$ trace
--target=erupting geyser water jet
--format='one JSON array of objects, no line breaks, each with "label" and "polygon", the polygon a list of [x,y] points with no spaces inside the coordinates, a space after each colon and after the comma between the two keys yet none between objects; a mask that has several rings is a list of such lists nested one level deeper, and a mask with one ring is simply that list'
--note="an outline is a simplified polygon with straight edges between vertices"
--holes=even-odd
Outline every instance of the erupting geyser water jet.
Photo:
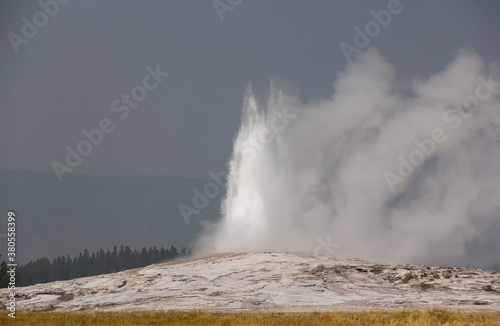
[{"label": "erupting geyser water jet", "polygon": [[483,266],[500,262],[500,115],[498,64],[486,64],[472,51],[459,51],[453,61],[440,73],[403,83],[396,80],[394,70],[376,51],[366,51],[348,65],[334,83],[334,92],[331,97],[303,103],[297,98],[272,86],[267,106],[261,109],[249,86],[244,100],[242,120],[230,162],[227,194],[221,209],[222,219],[203,234],[196,245],[204,250],[219,252],[240,251],[272,251],[313,252],[319,245],[318,239],[329,238],[340,245],[335,251],[337,255],[415,263],[440,264],[472,264]]}]

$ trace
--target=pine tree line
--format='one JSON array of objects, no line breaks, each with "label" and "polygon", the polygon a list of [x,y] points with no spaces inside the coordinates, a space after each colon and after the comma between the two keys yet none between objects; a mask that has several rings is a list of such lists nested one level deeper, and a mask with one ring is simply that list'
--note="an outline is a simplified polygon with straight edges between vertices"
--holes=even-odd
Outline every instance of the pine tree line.
[{"label": "pine tree line", "polygon": [[[51,261],[47,258],[43,257],[20,266],[16,267],[16,286],[24,286],[61,280],[66,280],[76,278],[103,274],[141,267],[156,263],[175,259],[175,258],[186,255],[186,251],[184,247],[179,252],[176,247],[172,245],[169,249],[154,247],[147,249],[144,246],[141,251],[135,250],[132,251],[129,246],[121,245],[119,249],[115,246],[112,250],[105,251],[101,249],[90,254],[87,249],[74,258],[67,256],[58,256]],[[4,260],[0,267],[0,288],[7,288],[8,277],[4,277],[7,271],[7,266]]]}]

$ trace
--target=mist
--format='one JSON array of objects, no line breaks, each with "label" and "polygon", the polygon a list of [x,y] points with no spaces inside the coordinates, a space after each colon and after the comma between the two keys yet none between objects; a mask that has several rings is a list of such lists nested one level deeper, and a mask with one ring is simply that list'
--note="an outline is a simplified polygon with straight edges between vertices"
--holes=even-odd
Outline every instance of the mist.
[{"label": "mist", "polygon": [[268,101],[259,101],[249,85],[244,99],[241,125],[234,141],[233,153],[228,166],[229,171],[226,197],[221,208],[222,219],[217,223],[208,226],[195,246],[209,252],[284,251],[422,264],[491,266],[500,262],[500,199],[500,102],[499,63],[485,63],[473,50],[459,50],[453,60],[441,71],[429,76],[419,76],[409,80],[398,80],[393,66],[374,50],[365,51],[352,61],[336,76],[332,76],[333,88],[331,97],[303,102],[294,91],[280,88],[279,82],[272,82]]}]

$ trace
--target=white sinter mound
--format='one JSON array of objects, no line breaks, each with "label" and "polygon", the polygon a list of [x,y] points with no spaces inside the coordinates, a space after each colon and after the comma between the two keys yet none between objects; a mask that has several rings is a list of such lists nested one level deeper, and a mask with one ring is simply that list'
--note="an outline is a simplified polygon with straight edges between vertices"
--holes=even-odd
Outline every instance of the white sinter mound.
[{"label": "white sinter mound", "polygon": [[[329,257],[317,257],[285,253],[237,253],[215,255],[194,259],[153,265],[142,268],[117,273],[17,288],[17,309],[55,309],[59,311],[96,309],[101,310],[168,310],[177,309],[188,310],[209,309],[229,311],[263,309],[275,311],[302,311],[407,307],[418,308],[450,307],[466,310],[500,310],[500,274],[484,270],[446,267],[433,267],[380,263],[354,259],[344,259]],[[9,291],[1,288],[0,295],[5,297]]]}]

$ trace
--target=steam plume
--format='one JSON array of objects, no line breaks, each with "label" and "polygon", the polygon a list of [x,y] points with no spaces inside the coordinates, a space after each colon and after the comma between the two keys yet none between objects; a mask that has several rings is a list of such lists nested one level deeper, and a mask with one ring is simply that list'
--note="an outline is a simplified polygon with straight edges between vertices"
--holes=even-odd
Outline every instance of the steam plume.
[{"label": "steam plume", "polygon": [[273,86],[266,106],[262,109],[249,87],[245,96],[241,126],[234,143],[234,151],[230,162],[227,194],[221,210],[223,218],[199,239],[198,246],[216,252],[239,251],[284,251],[312,253],[319,248],[325,255],[329,248],[322,248],[328,237],[340,246],[334,250],[336,255],[414,263],[441,264],[473,264],[481,266],[500,262],[500,108],[497,64],[486,65],[478,55],[462,49],[444,70],[427,78],[416,78],[408,82],[395,80],[394,68],[375,51],[367,51],[354,60],[337,76],[332,97],[302,103],[297,97],[282,92]]}]

